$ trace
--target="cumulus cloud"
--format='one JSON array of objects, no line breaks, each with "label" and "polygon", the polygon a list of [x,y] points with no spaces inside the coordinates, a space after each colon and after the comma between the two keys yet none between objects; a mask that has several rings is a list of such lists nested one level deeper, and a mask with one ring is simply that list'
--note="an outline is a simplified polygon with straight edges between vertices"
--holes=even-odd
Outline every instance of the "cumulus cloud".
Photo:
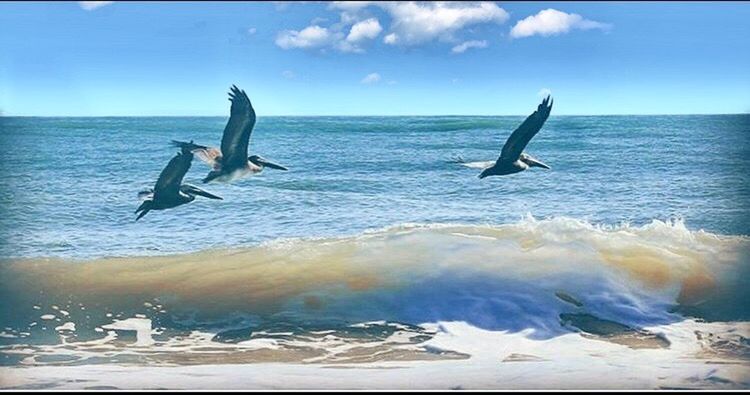
[{"label": "cumulus cloud", "polygon": [[78,4],[81,8],[87,11],[89,11],[114,3],[114,1],[79,1]]},{"label": "cumulus cloud", "polygon": [[354,23],[351,27],[346,35],[341,31],[343,24],[338,24],[328,28],[317,25],[311,25],[299,31],[293,30],[282,31],[276,38],[276,44],[283,49],[291,49],[295,48],[308,49],[315,49],[330,46],[342,52],[348,52],[361,53],[365,50],[360,46],[368,40],[377,37],[383,29],[376,18],[371,18]]},{"label": "cumulus cloud", "polygon": [[471,40],[462,43],[453,47],[452,50],[453,53],[462,53],[471,48],[485,48],[488,46],[488,42],[485,40]]},{"label": "cumulus cloud", "polygon": [[378,36],[382,30],[382,28],[379,22],[376,18],[371,18],[364,21],[354,24],[351,28],[346,40],[350,42],[359,42],[365,39],[372,39]]},{"label": "cumulus cloud", "polygon": [[284,49],[299,48],[307,49],[308,48],[316,48],[324,46],[331,42],[332,36],[328,29],[315,25],[311,25],[299,31],[291,30],[282,31],[277,37],[275,43],[280,47]]},{"label": "cumulus cloud", "polygon": [[378,82],[381,80],[381,76],[377,73],[370,73],[361,80],[360,82],[364,84],[373,84]]},{"label": "cumulus cloud", "polygon": [[508,13],[493,2],[484,2],[430,2],[426,3],[408,2],[392,2],[377,4],[388,12],[392,18],[391,32],[384,41],[388,44],[414,45],[437,39],[450,41],[454,39],[453,34],[467,26],[483,23],[504,23],[509,17]]},{"label": "cumulus cloud", "polygon": [[596,29],[607,30],[611,28],[611,25],[585,19],[580,15],[574,13],[570,14],[553,9],[545,9],[534,15],[528,17],[517,22],[510,32],[511,37],[516,38],[528,37],[536,35],[547,36],[563,34],[568,32],[573,29],[584,30]]},{"label": "cumulus cloud", "polygon": [[394,33],[392,33],[385,36],[383,42],[387,44],[395,44],[397,40],[397,35]]},{"label": "cumulus cloud", "polygon": [[[500,24],[505,23],[510,15],[494,2],[488,1],[461,2],[453,1],[419,2],[412,1],[392,2],[360,1],[335,1],[328,4],[328,9],[338,11],[341,19],[325,28],[313,23],[301,31],[287,30],[280,35],[276,43],[283,48],[315,48],[319,46],[328,45],[342,52],[353,52],[362,53],[367,42],[378,37],[385,29],[371,11],[377,8],[385,12],[390,19],[389,29],[381,41],[389,45],[412,46],[436,40],[455,43],[460,42],[456,37],[462,30],[474,25],[489,23]],[[323,32],[318,32],[322,38],[316,42],[322,45],[297,45],[297,37],[315,25],[319,29],[325,29],[328,34],[327,40],[322,40]],[[463,52],[468,49],[488,46],[486,41],[470,40],[465,48],[457,44],[454,52]]]}]

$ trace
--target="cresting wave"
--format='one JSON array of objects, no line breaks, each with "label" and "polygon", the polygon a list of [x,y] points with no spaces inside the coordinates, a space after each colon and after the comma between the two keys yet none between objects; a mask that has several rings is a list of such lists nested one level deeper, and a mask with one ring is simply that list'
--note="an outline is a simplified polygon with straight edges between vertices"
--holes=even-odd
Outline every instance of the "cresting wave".
[{"label": "cresting wave", "polygon": [[354,323],[381,320],[411,324],[452,320],[466,322],[482,329],[519,331],[532,328],[541,339],[568,331],[560,322],[563,314],[585,314],[635,327],[679,321],[685,314],[707,320],[750,320],[747,286],[750,240],[743,236],[723,236],[686,229],[682,222],[656,222],[643,226],[597,226],[572,218],[535,219],[530,217],[514,224],[495,226],[406,224],[336,239],[279,240],[250,248],[207,251],[184,255],[100,259],[82,262],[45,259],[8,261],[0,266],[0,290],[4,299],[2,315],[5,326],[20,332],[33,322],[44,323],[45,314],[61,322],[69,320],[79,326],[104,324],[107,317],[137,314],[166,322],[224,322],[242,317],[257,322],[289,321]]}]

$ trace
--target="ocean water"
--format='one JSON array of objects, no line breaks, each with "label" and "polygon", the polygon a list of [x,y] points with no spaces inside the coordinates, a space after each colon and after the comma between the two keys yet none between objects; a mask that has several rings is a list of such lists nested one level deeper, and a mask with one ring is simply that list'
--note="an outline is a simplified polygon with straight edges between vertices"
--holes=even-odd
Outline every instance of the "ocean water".
[{"label": "ocean water", "polygon": [[457,155],[469,162],[495,160],[507,136],[524,117],[260,117],[251,138],[250,151],[289,168],[287,172],[266,169],[259,175],[228,184],[199,182],[210,169],[196,159],[184,180],[225,198],[221,201],[201,199],[171,210],[153,211],[136,223],[137,192],[151,186],[176,150],[168,144],[173,139],[218,146],[225,117],[91,118],[0,118],[0,140],[5,148],[0,176],[0,388],[485,388],[750,388],[750,115],[636,116],[552,116],[525,150],[552,167],[479,180],[477,169],[450,161]]}]

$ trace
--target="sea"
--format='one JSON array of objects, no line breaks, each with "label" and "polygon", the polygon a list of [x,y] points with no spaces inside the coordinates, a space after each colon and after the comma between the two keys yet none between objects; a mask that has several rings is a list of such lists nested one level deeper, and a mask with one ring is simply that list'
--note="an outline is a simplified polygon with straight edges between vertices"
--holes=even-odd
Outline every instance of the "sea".
[{"label": "sea", "polygon": [[0,117],[0,389],[750,389],[750,115],[560,116],[553,114],[525,151],[550,166],[499,177],[478,178],[480,162],[496,160],[507,137],[525,118],[521,116],[258,117],[249,151],[288,168],[288,172],[272,169],[229,183],[201,183],[210,169],[196,157],[183,181],[223,197],[223,201],[199,198],[173,209],[152,212],[135,222],[140,190],[151,188],[176,151],[170,139],[219,147],[227,117]]}]

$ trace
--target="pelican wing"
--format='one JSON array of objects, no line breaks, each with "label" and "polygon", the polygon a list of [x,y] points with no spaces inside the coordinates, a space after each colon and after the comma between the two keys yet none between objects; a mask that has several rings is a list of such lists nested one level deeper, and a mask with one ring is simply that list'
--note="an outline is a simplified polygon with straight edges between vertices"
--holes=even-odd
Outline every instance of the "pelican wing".
[{"label": "pelican wing", "polygon": [[249,139],[256,121],[256,114],[245,92],[233,85],[229,94],[231,103],[230,118],[224,130],[221,145],[222,163],[237,166],[241,166],[247,163]]},{"label": "pelican wing", "polygon": [[198,149],[191,151],[199,159],[210,166],[214,170],[219,170],[221,167],[221,159],[222,157],[221,152],[219,149],[212,147],[207,147]]},{"label": "pelican wing", "polygon": [[539,131],[549,116],[552,106],[552,100],[548,95],[538,107],[536,111],[526,118],[524,122],[511,134],[502,149],[501,154],[497,161],[502,160],[514,161],[518,159],[529,142]]},{"label": "pelican wing", "polygon": [[191,165],[193,154],[189,152],[181,152],[174,156],[160,174],[154,189],[154,199],[158,199],[159,196],[167,196],[174,195],[179,193],[181,184],[184,177]]},{"label": "pelican wing", "polygon": [[221,152],[218,148],[199,145],[192,142],[184,142],[172,140],[171,144],[174,146],[191,152],[199,159],[210,166],[214,170],[220,170],[222,158]]}]

